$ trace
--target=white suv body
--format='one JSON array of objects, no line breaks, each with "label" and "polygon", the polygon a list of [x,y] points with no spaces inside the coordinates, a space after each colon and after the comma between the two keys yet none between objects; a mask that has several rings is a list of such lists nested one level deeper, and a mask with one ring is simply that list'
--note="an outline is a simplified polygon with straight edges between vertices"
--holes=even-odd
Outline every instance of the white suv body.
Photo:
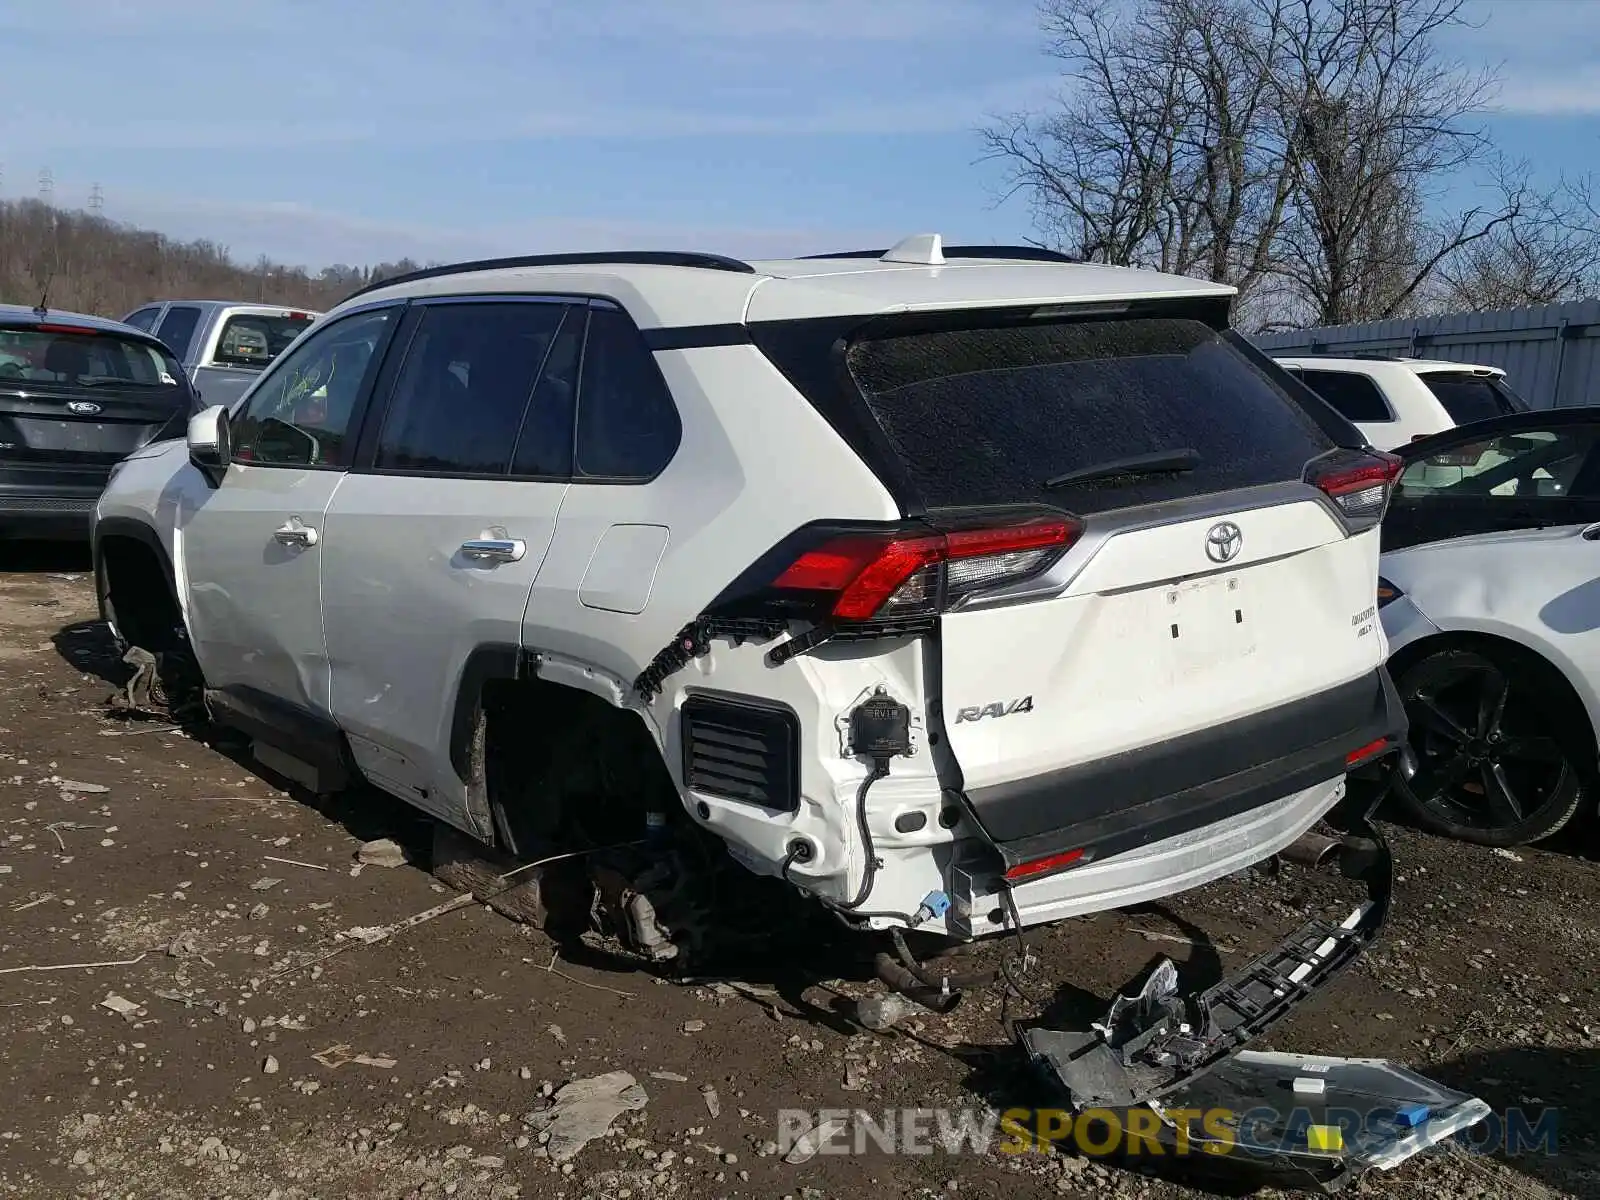
[{"label": "white suv body", "polygon": [[[599,746],[598,712],[634,731],[683,810],[753,872],[781,876],[867,927],[917,926],[965,937],[1156,899],[1244,868],[1293,843],[1343,796],[1346,768],[1396,746],[1404,727],[1374,609],[1380,520],[1396,467],[1227,327],[1231,288],[1143,271],[950,251],[924,236],[885,254],[752,263],[680,254],[548,256],[425,271],[351,296],[281,355],[230,413],[197,416],[188,441],[146,447],[117,470],[96,511],[95,556],[104,616],[126,641],[160,641],[167,598],[201,670],[213,718],[251,734],[263,761],[320,788],[352,772],[489,843],[515,842],[512,806],[556,803],[498,782],[482,716],[492,688],[523,687],[558,704],[530,708],[515,737],[540,762]],[[620,795],[582,796],[588,828],[635,837]]]},{"label": "white suv body", "polygon": [[1275,360],[1355,424],[1372,446],[1386,451],[1458,425],[1527,410],[1527,404],[1506,384],[1506,372],[1499,367],[1431,359],[1409,358],[1274,355]]}]

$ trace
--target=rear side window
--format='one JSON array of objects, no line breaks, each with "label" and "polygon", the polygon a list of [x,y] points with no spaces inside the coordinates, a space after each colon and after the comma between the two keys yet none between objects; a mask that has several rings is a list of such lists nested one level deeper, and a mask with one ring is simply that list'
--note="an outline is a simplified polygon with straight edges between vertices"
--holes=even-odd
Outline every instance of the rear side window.
[{"label": "rear side window", "polygon": [[123,323],[147,332],[151,330],[160,311],[159,305],[140,309],[129,315],[124,319]]},{"label": "rear side window", "polygon": [[[877,419],[929,507],[1042,502],[1085,513],[1301,478],[1306,462],[1334,445],[1303,409],[1219,333],[1198,320],[1152,317],[919,332],[857,340],[848,348],[847,365]],[[1066,487],[1045,486],[1059,475],[1157,454],[1175,455],[1193,450],[1192,469],[1155,475],[1128,474]]]},{"label": "rear side window", "polygon": [[641,334],[623,311],[599,307],[591,312],[583,360],[579,397],[576,442],[577,476],[617,482],[646,482],[663,470],[677,450],[681,435],[681,422],[665,383]]},{"label": "rear side window", "polygon": [[104,387],[110,389],[166,389],[179,393],[181,369],[174,358],[156,345],[115,335],[49,326],[0,330],[0,384],[8,380],[62,388]]},{"label": "rear side window", "polygon": [[466,303],[426,306],[394,386],[393,398],[379,439],[375,466],[379,469],[471,476],[505,475],[535,386],[567,307],[548,303]]},{"label": "rear side window", "polygon": [[1459,425],[1521,411],[1509,391],[1499,386],[1497,379],[1466,372],[1430,372],[1419,375],[1422,381],[1440,402],[1453,422]]},{"label": "rear side window", "polygon": [[1355,422],[1386,422],[1394,419],[1380,390],[1370,378],[1358,373],[1335,371],[1303,370],[1298,373],[1300,379],[1346,419]]},{"label": "rear side window", "polygon": [[277,358],[315,319],[309,314],[272,315],[266,314],[235,314],[226,320],[219,334],[212,361],[220,365],[260,368]]},{"label": "rear side window", "polygon": [[168,310],[157,331],[157,336],[181,358],[185,355],[197,327],[201,312],[198,307],[178,305]]}]

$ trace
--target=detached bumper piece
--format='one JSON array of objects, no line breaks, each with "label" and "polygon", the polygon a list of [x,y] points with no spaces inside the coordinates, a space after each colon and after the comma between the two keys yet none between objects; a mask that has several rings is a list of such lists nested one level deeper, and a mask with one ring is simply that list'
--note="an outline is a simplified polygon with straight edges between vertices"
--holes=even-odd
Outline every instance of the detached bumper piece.
[{"label": "detached bumper piece", "polygon": [[[1445,1089],[1388,1062],[1244,1052],[1242,1047],[1261,1036],[1355,960],[1374,939],[1388,915],[1394,873],[1390,851],[1377,832],[1364,822],[1338,844],[1341,872],[1366,884],[1368,896],[1340,925],[1312,919],[1274,949],[1195,997],[1179,995],[1176,966],[1162,958],[1135,995],[1118,995],[1103,1021],[1084,1032],[1030,1028],[1021,1034],[1023,1049],[1075,1112],[1150,1107],[1161,1118],[1161,1142],[1176,1150],[1202,1148],[1213,1169],[1237,1164],[1291,1169],[1302,1180],[1309,1176],[1330,1190],[1366,1168],[1386,1169],[1487,1116],[1488,1107],[1477,1099]],[[1165,1116],[1187,1111],[1207,1113],[1207,1138]]]}]

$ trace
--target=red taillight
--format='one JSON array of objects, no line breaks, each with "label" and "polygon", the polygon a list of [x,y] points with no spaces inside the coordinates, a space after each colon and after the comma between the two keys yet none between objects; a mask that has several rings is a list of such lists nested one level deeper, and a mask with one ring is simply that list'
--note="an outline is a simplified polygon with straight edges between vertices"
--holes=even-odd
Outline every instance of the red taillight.
[{"label": "red taillight", "polygon": [[804,591],[833,594],[828,616],[837,621],[857,622],[908,611],[927,611],[937,600],[940,581],[930,569],[944,567],[945,595],[1022,579],[1040,570],[1075,540],[1082,526],[1065,516],[987,528],[967,528],[924,534],[840,534],[802,553],[772,583],[781,591]]},{"label": "red taillight", "polygon": [[50,323],[42,323],[32,327],[39,332],[86,336],[103,336],[103,331],[89,327]]},{"label": "red taillight", "polygon": [[299,312],[290,312],[288,315],[289,319],[297,321],[311,321],[311,314]]},{"label": "red taillight", "polygon": [[1018,864],[1007,869],[1004,873],[1005,880],[1009,882],[1017,882],[1065,868],[1074,865],[1084,857],[1085,850],[1080,848],[1064,852]]},{"label": "red taillight", "polygon": [[1381,756],[1394,748],[1394,744],[1386,737],[1377,739],[1347,754],[1346,759],[1346,769],[1352,769]]},{"label": "red taillight", "polygon": [[1403,460],[1394,455],[1379,451],[1359,451],[1339,450],[1314,460],[1306,469],[1305,480],[1330,497],[1348,521],[1356,528],[1365,528],[1380,521],[1386,509],[1391,489],[1404,467]]}]

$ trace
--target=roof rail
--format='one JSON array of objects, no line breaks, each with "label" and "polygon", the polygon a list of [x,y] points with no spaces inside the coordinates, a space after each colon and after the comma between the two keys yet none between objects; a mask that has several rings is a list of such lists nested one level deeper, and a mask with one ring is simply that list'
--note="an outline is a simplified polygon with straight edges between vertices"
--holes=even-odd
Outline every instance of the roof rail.
[{"label": "roof rail", "polygon": [[[957,246],[945,245],[942,251],[947,260],[956,258],[1025,261],[1080,264],[1083,260],[1060,252],[1037,246],[975,245]],[[836,252],[801,256],[804,260],[823,259],[857,259],[882,258],[890,249],[877,249]]]},{"label": "roof rail", "polygon": [[748,262],[716,254],[680,251],[618,251],[614,252],[582,252],[519,256],[469,261],[424,268],[410,273],[383,278],[350,294],[346,300],[386,287],[431,278],[463,273],[531,267],[578,265],[648,265],[684,267],[753,274],[755,270]]},{"label": "roof rail", "polygon": [[1398,362],[1406,361],[1406,356],[1378,350],[1352,350],[1321,344],[1317,344],[1304,351],[1288,348],[1275,348],[1269,352],[1275,356],[1290,357],[1321,357],[1354,359],[1367,361]]}]

